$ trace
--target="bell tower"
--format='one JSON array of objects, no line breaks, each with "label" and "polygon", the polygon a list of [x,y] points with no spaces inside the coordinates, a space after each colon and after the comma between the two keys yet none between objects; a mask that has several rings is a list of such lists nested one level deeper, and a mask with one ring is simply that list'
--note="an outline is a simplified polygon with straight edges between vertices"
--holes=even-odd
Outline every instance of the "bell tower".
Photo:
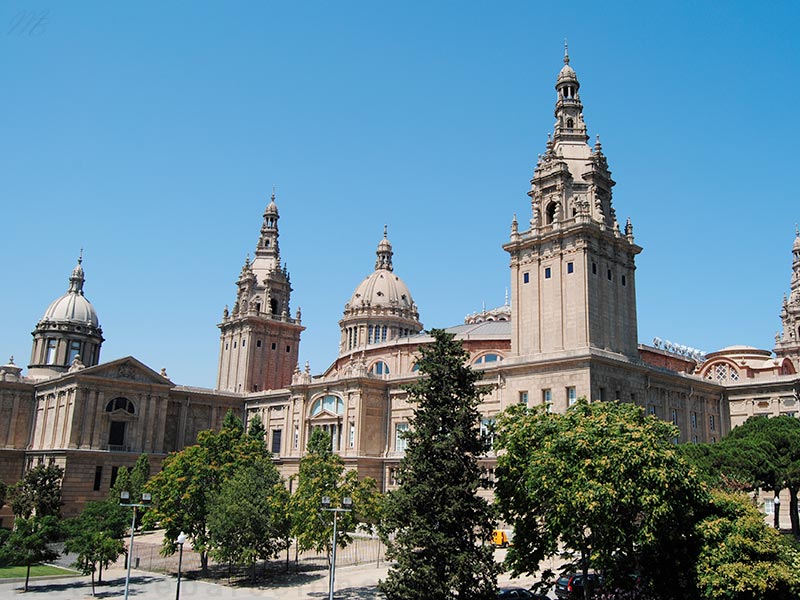
[{"label": "bell tower", "polygon": [[285,264],[281,265],[278,241],[278,224],[279,217],[274,191],[264,213],[262,225],[253,260],[247,256],[237,281],[237,296],[232,309],[224,308],[222,321],[218,326],[221,331],[217,389],[243,393],[271,389],[279,389],[288,386],[298,361],[300,335],[303,330],[299,307],[294,317],[290,317],[290,296],[292,291],[289,273]]},{"label": "bell tower", "polygon": [[580,86],[565,45],[564,65],[557,77],[554,133],[548,136],[545,153],[540,155],[530,184],[531,215],[528,231],[521,231],[515,216],[512,224],[510,241],[503,247],[510,254],[512,301],[512,354],[522,356],[594,347],[633,357],[638,357],[638,348],[635,291],[635,257],[642,249],[634,243],[632,226],[629,219],[621,232],[612,203],[613,180],[599,140],[590,148],[579,90]]},{"label": "bell tower", "polygon": [[776,336],[775,354],[779,357],[789,357],[794,363],[796,368],[800,373],[800,228],[796,227],[796,235],[792,250],[793,257],[790,290],[790,294],[788,298],[784,295],[782,310],[780,314],[784,330]]}]

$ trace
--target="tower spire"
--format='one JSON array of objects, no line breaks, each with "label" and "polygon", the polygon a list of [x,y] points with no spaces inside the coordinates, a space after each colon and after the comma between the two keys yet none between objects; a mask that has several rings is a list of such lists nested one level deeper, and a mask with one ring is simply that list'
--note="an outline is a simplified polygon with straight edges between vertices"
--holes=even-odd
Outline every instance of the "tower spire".
[{"label": "tower spire", "polygon": [[563,61],[565,65],[568,65],[570,61],[568,51],[568,43],[567,38],[565,38],[564,45],[564,57]]},{"label": "tower spire", "polygon": [[384,269],[389,271],[393,270],[392,260],[393,252],[391,244],[388,239],[388,229],[387,225],[384,225],[384,231],[382,239],[378,245],[376,252],[377,256],[375,266],[375,270]]}]

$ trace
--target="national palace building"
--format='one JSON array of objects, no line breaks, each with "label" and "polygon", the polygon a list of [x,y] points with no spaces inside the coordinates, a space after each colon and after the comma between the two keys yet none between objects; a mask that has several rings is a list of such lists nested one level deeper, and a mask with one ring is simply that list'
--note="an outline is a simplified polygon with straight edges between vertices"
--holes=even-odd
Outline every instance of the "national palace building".
[{"label": "national palace building", "polygon": [[[105,499],[119,467],[132,466],[140,453],[148,453],[156,471],[165,455],[194,443],[199,431],[219,427],[228,409],[246,419],[259,414],[267,431],[267,443],[284,477],[295,474],[313,428],[330,431],[334,451],[361,475],[375,478],[382,491],[392,490],[412,410],[404,386],[416,379],[419,347],[430,342],[411,291],[395,268],[395,251],[385,229],[373,257],[364,249],[364,278],[343,302],[338,353],[324,372],[315,375],[297,363],[303,327],[299,310],[293,311],[290,278],[279,249],[279,213],[274,193],[265,210],[252,260],[247,258],[237,278],[234,302],[222,312],[216,389],[179,385],[131,356],[102,363],[103,334],[97,312],[85,295],[85,272],[80,259],[69,277],[67,292],[53,301],[34,326],[32,351],[26,373],[12,361],[0,368],[0,480],[12,484],[34,465],[55,463],[64,468],[63,492],[65,516],[77,514],[86,501]],[[577,76],[566,54],[556,81],[555,126],[530,180],[530,208],[524,219],[512,218],[508,237],[497,231],[498,242],[509,256],[509,297],[504,306],[470,315],[464,322],[445,328],[461,341],[487,392],[481,405],[482,427],[488,427],[499,413],[513,404],[542,405],[561,413],[579,398],[627,401],[680,428],[679,443],[715,442],[750,415],[797,415],[800,380],[800,233],[794,238],[790,293],[781,304],[782,329],[772,350],[735,346],[705,355],[656,340],[647,346],[638,342],[635,261],[640,251],[630,219],[621,224],[614,210],[612,173],[599,140],[590,145]],[[1,512],[4,527],[11,525],[8,506]],[[489,470],[495,461],[491,453],[481,459]]]}]

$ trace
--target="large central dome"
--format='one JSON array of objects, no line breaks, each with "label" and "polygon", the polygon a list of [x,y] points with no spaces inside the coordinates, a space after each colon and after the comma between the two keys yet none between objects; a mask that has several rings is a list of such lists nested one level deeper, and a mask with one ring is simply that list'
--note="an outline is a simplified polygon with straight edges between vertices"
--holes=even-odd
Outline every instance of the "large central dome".
[{"label": "large central dome", "polygon": [[396,338],[415,334],[422,330],[417,307],[406,284],[394,273],[392,261],[393,253],[385,228],[384,236],[378,245],[376,256],[375,271],[360,283],[345,306],[343,319],[339,322],[342,332],[340,354],[369,345],[386,342]]}]

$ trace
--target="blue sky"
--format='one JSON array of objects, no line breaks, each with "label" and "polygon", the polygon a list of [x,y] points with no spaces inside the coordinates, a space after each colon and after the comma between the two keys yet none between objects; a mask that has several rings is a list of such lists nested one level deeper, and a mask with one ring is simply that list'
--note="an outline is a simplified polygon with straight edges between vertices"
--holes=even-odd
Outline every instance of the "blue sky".
[{"label": "blue sky", "polygon": [[455,325],[482,306],[502,305],[509,278],[508,257],[502,250],[514,212],[523,223],[530,217],[529,180],[553,124],[554,86],[567,36],[591,137],[599,133],[616,182],[614,204],[621,221],[630,216],[642,252],[637,261],[639,341],[660,337],[708,351],[737,343],[772,349],[783,294],[789,289],[792,241],[800,212],[796,165],[800,3],[794,2],[394,2],[71,2],[28,0],[0,3],[0,193],[3,221],[0,356],[27,366],[33,327],[53,299],[65,292],[79,251],[83,246],[87,296],[97,308],[106,339],[103,360],[132,355],[184,385],[215,385],[220,313],[235,299],[235,282],[246,254],[253,251],[272,185],[277,186],[282,254],[293,279],[293,309],[302,306],[304,331],[299,358],[320,373],[337,354],[339,318],[355,286],[373,270],[375,248],[387,223],[397,272],[409,285],[426,327]]}]

